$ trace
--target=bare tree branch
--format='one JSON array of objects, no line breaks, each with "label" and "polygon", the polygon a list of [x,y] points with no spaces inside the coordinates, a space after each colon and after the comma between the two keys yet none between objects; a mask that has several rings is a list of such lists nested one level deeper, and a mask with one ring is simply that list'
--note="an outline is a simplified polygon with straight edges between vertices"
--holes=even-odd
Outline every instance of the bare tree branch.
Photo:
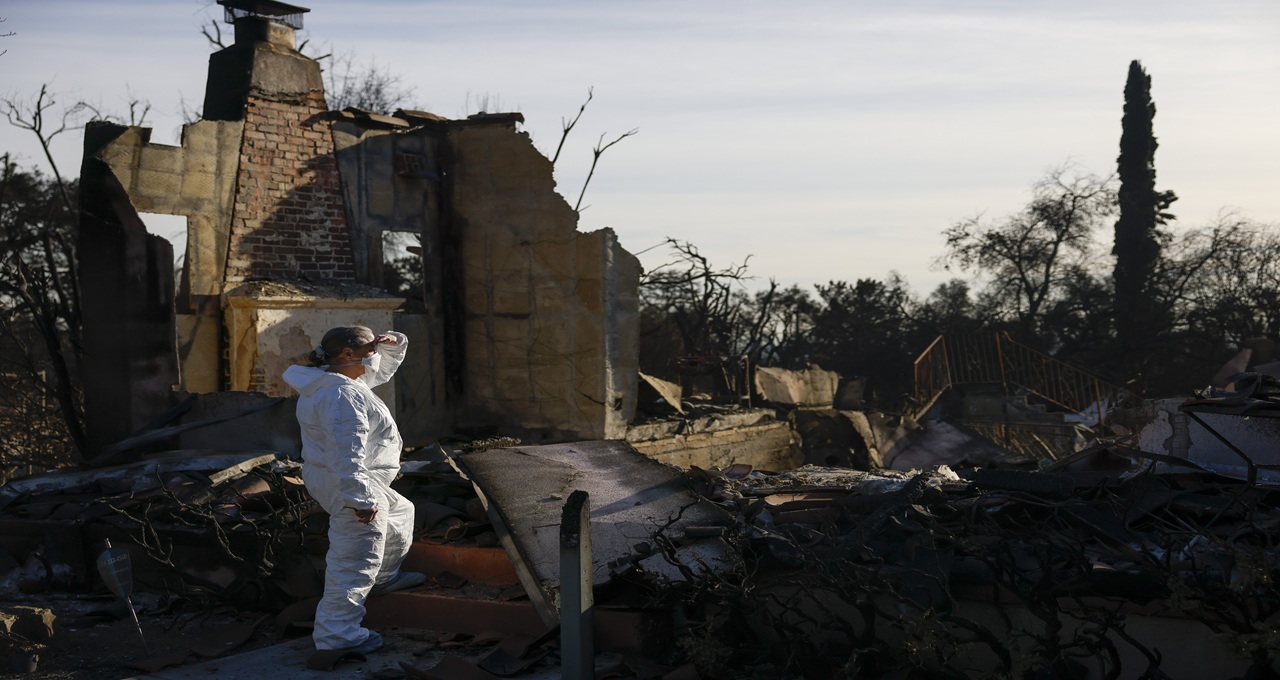
[{"label": "bare tree branch", "polygon": [[593,160],[588,174],[584,182],[577,201],[574,207],[575,212],[581,213],[584,208],[581,207],[583,198],[590,182],[593,176],[598,162],[604,151],[628,137],[638,134],[638,127],[626,132],[607,144],[602,144],[606,133],[602,133],[596,146],[593,151]]},{"label": "bare tree branch", "polygon": [[410,102],[414,94],[414,88],[405,84],[403,77],[386,67],[373,62],[358,64],[354,51],[336,56],[312,57],[318,60],[328,58],[330,62],[324,73],[326,84],[326,97],[329,107],[334,110],[341,110],[352,107],[387,115],[398,108],[415,107]]},{"label": "bare tree branch", "polygon": [[555,153],[551,159],[551,163],[553,167],[558,159],[564,144],[569,134],[584,113],[587,106],[593,99],[593,87],[588,87],[588,91],[586,99],[582,104],[576,115],[570,120],[562,119],[563,132]]},{"label": "bare tree branch", "polygon": [[[79,325],[78,286],[75,280],[75,256],[68,239],[76,214],[69,199],[59,200],[55,196],[65,196],[70,188],[42,178],[38,172],[24,172],[17,169],[7,154],[0,157],[0,298],[16,323],[15,334],[0,338],[0,342],[13,343],[26,362],[27,385],[38,385],[40,393],[49,397],[45,420],[35,415],[27,427],[47,427],[61,432],[81,451],[85,440],[80,415],[80,398],[68,352],[74,352]],[[46,420],[55,408],[61,419],[61,425],[49,425]]]},{"label": "bare tree branch", "polygon": [[0,107],[10,124],[33,133],[41,146],[59,187],[61,197],[69,211],[73,208],[67,186],[51,153],[51,143],[59,135],[70,130],[78,129],[84,125],[75,119],[92,107],[81,101],[63,110],[57,128],[50,130],[46,127],[46,117],[57,104],[55,93],[49,92],[47,83],[42,85],[34,100],[30,102],[24,102],[11,97],[0,100]]},{"label": "bare tree branch", "polygon": [[211,46],[220,49],[224,49],[229,46],[224,43],[221,28],[219,22],[215,19],[210,18],[208,23],[201,26],[201,33],[207,39]]},{"label": "bare tree branch", "polygon": [[[9,31],[11,32],[0,33],[0,38],[16,36],[16,32]],[[4,50],[0,50],[0,57],[7,53],[8,49]],[[0,17],[0,23],[7,21],[7,17]]]}]

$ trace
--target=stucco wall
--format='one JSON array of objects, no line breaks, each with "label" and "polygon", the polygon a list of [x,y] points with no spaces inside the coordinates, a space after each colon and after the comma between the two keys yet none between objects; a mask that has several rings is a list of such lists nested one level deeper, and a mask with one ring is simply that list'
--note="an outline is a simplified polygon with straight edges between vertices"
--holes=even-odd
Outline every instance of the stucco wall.
[{"label": "stucco wall", "polygon": [[464,420],[472,424],[526,430],[530,438],[542,432],[549,440],[624,438],[627,423],[634,412],[638,364],[638,260],[621,247],[611,229],[582,234],[576,230],[577,215],[554,189],[551,163],[532,146],[528,136],[504,124],[461,126],[448,133],[452,157],[450,220],[460,242],[465,400]]},{"label": "stucco wall", "polygon": [[357,278],[375,286],[387,285],[382,274],[384,255],[382,249],[383,234],[388,231],[416,233],[422,246],[422,308],[396,315],[397,328],[411,337],[410,352],[396,380],[400,428],[407,445],[424,445],[452,432],[454,422],[446,348],[449,342],[445,317],[445,283],[441,212],[443,197],[439,135],[421,128],[410,131],[375,129],[347,120],[336,120],[331,127],[341,179],[344,199],[348,209]]},{"label": "stucco wall", "polygon": [[[238,287],[226,294],[226,322],[229,340],[230,389],[263,393],[272,396],[291,396],[295,393],[284,382],[281,376],[285,369],[311,351],[329,329],[338,326],[363,325],[377,333],[394,329],[393,311],[403,300],[391,296],[359,297],[334,291],[305,291],[295,286],[273,282],[253,282]],[[393,409],[395,404],[394,383],[388,383],[375,390]]]}]

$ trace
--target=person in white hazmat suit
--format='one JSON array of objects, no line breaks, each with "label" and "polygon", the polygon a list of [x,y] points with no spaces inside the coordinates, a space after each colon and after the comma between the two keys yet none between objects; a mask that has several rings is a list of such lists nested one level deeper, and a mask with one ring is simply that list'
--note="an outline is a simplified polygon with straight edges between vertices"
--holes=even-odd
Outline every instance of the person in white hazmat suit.
[{"label": "person in white hazmat suit", "polygon": [[330,329],[308,358],[310,366],[289,366],[282,377],[300,396],[296,411],[302,434],[303,479],[310,494],[330,516],[329,537],[324,592],[316,613],[313,640],[318,650],[350,649],[364,653],[382,646],[381,635],[362,627],[367,597],[424,583],[424,574],[399,571],[413,538],[414,505],[389,486],[399,472],[402,440],[389,408],[370,389],[389,381],[405,357],[407,336],[392,331],[375,336],[369,328],[353,326]]}]

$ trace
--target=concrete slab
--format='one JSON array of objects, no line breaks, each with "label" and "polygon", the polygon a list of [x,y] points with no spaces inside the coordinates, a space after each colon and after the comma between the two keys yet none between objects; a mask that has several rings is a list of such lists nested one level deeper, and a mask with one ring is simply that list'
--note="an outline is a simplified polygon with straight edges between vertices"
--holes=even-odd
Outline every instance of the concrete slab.
[{"label": "concrete slab", "polygon": [[454,465],[475,485],[506,550],[511,557],[523,585],[545,622],[554,622],[559,616],[559,523],[564,502],[573,491],[580,489],[590,493],[594,585],[598,587],[611,581],[615,570],[635,566],[657,580],[684,581],[686,575],[661,554],[655,535],[661,532],[675,547],[670,556],[694,574],[737,569],[740,557],[720,538],[686,539],[686,526],[729,525],[732,519],[715,505],[688,492],[681,472],[652,460],[621,441],[590,441],[575,443],[487,450],[453,458]]},{"label": "concrete slab", "polygon": [[[294,680],[330,680],[347,677],[405,677],[398,663],[405,661],[423,669],[431,669],[446,656],[457,655],[474,662],[480,659],[489,649],[429,649],[430,644],[415,639],[414,631],[389,631],[382,631],[386,642],[383,648],[367,655],[367,661],[343,660],[331,671],[308,670],[305,666],[306,660],[315,651],[311,639],[305,637],[243,653],[161,671],[153,674],[140,674],[126,680],[207,680],[212,677],[221,680],[259,680],[265,677],[279,677]],[[556,680],[561,677],[558,667],[521,675],[522,680]]]},{"label": "concrete slab", "polygon": [[811,365],[802,371],[789,370],[779,368],[757,367],[755,371],[755,387],[765,400],[778,404],[794,406],[809,406],[829,409],[833,407],[836,394],[839,384],[839,375],[833,371],[826,371],[815,365]]}]

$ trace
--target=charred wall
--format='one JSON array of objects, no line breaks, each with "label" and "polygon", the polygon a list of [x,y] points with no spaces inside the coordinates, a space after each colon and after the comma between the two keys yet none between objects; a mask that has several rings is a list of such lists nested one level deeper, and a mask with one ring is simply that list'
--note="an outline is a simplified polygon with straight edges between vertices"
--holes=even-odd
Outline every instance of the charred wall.
[{"label": "charred wall", "polygon": [[466,390],[464,416],[468,424],[516,425],[535,437],[538,433],[557,439],[622,439],[634,411],[638,377],[638,260],[622,248],[611,229],[585,233],[577,231],[577,214],[555,190],[551,162],[534,148],[527,134],[514,130],[514,122],[453,126],[447,136],[452,161],[449,183],[449,218],[458,239],[462,268],[459,281]]},{"label": "charred wall", "polygon": [[165,240],[148,233],[130,203],[128,193],[107,164],[92,154],[125,130],[118,126],[98,125],[85,130],[86,158],[81,171],[81,224],[77,246],[82,256],[79,263],[82,365],[88,442],[90,452],[127,436],[169,406],[169,394],[178,375],[174,341],[173,247]]},{"label": "charred wall", "polygon": [[[85,215],[83,239],[96,316],[86,322],[87,345],[99,349],[82,366],[103,441],[124,436],[170,405],[176,389],[191,393],[241,389],[275,394],[283,389],[272,380],[294,352],[308,349],[326,325],[359,323],[371,314],[414,338],[405,368],[397,379],[395,404],[410,443],[427,443],[458,428],[496,429],[534,441],[622,438],[635,407],[639,262],[622,248],[611,230],[579,233],[576,214],[555,190],[551,164],[516,127],[520,114],[479,115],[459,122],[420,112],[398,112],[399,118],[327,111],[318,63],[296,52],[292,30],[261,19],[237,20],[236,44],[211,56],[204,120],[185,127],[181,147],[150,144],[148,129],[102,126],[85,148]],[[422,260],[421,289],[403,309],[375,289],[387,285],[382,236],[390,231],[418,235]],[[138,216],[140,210],[188,217],[186,265],[177,292]],[[133,352],[112,335],[146,336],[128,370],[115,366],[117,352]],[[178,355],[168,368],[157,358]]]}]

